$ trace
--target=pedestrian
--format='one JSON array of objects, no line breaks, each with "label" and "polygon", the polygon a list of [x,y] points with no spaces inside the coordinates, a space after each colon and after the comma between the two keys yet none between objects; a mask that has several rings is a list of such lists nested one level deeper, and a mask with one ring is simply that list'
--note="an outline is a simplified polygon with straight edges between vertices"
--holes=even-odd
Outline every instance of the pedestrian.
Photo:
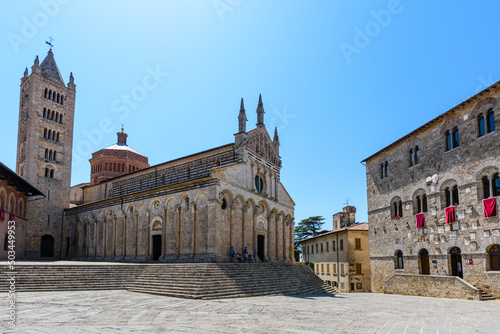
[{"label": "pedestrian", "polygon": [[254,250],[253,257],[254,262],[257,262],[257,250]]},{"label": "pedestrian", "polygon": [[248,262],[248,250],[246,246],[245,245],[244,252],[244,262]]},{"label": "pedestrian", "polygon": [[231,247],[230,253],[231,257],[231,261],[234,262],[235,262],[235,251],[234,247]]},{"label": "pedestrian", "polygon": [[238,262],[242,262],[242,261],[240,253],[237,253],[236,256],[236,258]]}]

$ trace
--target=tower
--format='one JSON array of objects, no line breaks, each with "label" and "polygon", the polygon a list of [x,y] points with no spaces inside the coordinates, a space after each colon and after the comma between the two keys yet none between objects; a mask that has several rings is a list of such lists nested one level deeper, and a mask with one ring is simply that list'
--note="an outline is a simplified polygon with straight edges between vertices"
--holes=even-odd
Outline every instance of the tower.
[{"label": "tower", "polygon": [[257,113],[257,127],[264,127],[264,109],[261,94],[259,94],[259,98],[258,105],[256,113]]},{"label": "tower", "polygon": [[55,61],[52,49],[48,53],[40,65],[37,56],[29,74],[27,68],[21,81],[19,113],[18,144],[16,171],[20,176],[35,186],[47,196],[43,199],[29,202],[27,209],[27,220],[26,259],[37,259],[41,257],[54,258],[61,258],[62,242],[61,238],[63,209],[69,208],[69,202],[75,97],[75,86],[72,73],[67,86],[64,82]]}]

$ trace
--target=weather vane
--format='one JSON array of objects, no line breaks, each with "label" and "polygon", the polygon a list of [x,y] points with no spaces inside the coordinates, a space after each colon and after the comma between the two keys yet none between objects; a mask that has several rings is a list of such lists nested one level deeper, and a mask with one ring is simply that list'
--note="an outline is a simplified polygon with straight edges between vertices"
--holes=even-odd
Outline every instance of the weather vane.
[{"label": "weather vane", "polygon": [[51,37],[53,36],[49,36],[50,43],[49,41],[46,41],[46,44],[50,46],[50,50],[52,50],[53,46],[53,43],[51,43],[55,40]]}]

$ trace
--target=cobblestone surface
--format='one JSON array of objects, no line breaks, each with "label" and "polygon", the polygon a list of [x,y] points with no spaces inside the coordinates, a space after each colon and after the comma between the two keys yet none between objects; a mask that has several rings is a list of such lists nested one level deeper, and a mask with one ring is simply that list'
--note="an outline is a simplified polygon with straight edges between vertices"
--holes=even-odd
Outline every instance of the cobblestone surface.
[{"label": "cobblestone surface", "polygon": [[0,332],[5,333],[222,333],[374,333],[380,334],[395,333],[500,333],[500,301],[488,302],[363,293],[293,297],[289,296],[261,297],[204,301],[181,299],[122,291],[81,291],[77,292],[27,292],[17,293],[16,311],[18,316],[15,329],[7,325],[8,316],[7,312],[8,300],[5,293],[1,295],[0,310]]}]

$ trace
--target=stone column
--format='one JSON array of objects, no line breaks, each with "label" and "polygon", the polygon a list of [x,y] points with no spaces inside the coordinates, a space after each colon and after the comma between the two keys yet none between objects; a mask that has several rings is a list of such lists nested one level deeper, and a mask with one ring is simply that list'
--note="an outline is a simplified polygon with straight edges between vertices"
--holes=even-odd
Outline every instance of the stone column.
[{"label": "stone column", "polygon": [[107,231],[108,219],[106,218],[104,218],[102,222],[102,244],[102,258],[103,260],[106,256],[107,237]]},{"label": "stone column", "polygon": [[151,244],[150,246],[152,236],[151,235],[151,220],[152,216],[150,208],[146,210],[147,222],[146,226],[147,230],[146,236],[147,238],[146,247],[146,251],[145,258],[146,256],[146,261],[150,259],[151,249],[150,251]]},{"label": "stone column", "polygon": [[176,214],[177,222],[177,236],[176,253],[178,257],[180,255],[181,239],[181,205],[179,204],[177,205],[176,206],[176,210],[177,216]]},{"label": "stone column", "polygon": [[195,257],[196,255],[196,248],[197,230],[197,226],[198,220],[196,207],[196,203],[193,202],[190,207],[190,210],[192,210],[193,224],[192,244],[192,256]]},{"label": "stone column", "polygon": [[139,240],[139,215],[138,211],[134,210],[133,215],[135,226],[135,240],[134,255],[134,259],[137,258],[138,254]]},{"label": "stone column", "polygon": [[162,258],[166,255],[167,235],[167,229],[168,215],[167,207],[165,207],[164,210],[164,221],[162,225],[162,254],[161,258]]},{"label": "stone column", "polygon": [[216,257],[222,253],[222,244],[223,244],[221,228],[222,229],[219,209],[222,204],[222,201],[216,199],[208,200],[208,219],[209,225],[208,225],[207,248],[207,253],[216,255]]},{"label": "stone column", "polygon": [[113,254],[113,258],[116,258],[117,238],[116,228],[117,224],[117,217],[113,217]]}]

